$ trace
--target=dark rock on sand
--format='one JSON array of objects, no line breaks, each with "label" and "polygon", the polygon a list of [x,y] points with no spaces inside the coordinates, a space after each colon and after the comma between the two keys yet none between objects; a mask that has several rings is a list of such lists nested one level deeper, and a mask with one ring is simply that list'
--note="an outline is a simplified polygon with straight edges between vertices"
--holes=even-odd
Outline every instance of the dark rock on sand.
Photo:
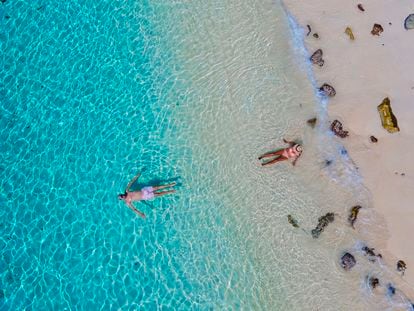
[{"label": "dark rock on sand", "polygon": [[314,33],[313,36],[314,38],[318,39],[319,37],[318,33]]},{"label": "dark rock on sand", "polygon": [[368,280],[369,286],[373,289],[375,289],[379,284],[380,286],[379,279],[375,277],[369,277]]},{"label": "dark rock on sand", "polygon": [[378,139],[374,136],[370,136],[370,139],[372,143],[377,143],[378,141]]},{"label": "dark rock on sand", "polygon": [[348,271],[355,266],[356,262],[355,257],[351,254],[347,252],[341,258],[341,266],[347,271]]},{"label": "dark rock on sand", "polygon": [[405,262],[401,260],[400,259],[397,263],[397,271],[402,272],[402,274],[403,276],[407,267]]},{"label": "dark rock on sand", "polygon": [[383,31],[383,27],[379,24],[374,24],[372,31],[371,29],[371,34],[374,35],[375,35],[379,36],[381,32],[382,33]]},{"label": "dark rock on sand", "polygon": [[357,6],[359,10],[364,12],[365,10],[362,5],[363,4],[358,4]]},{"label": "dark rock on sand", "polygon": [[308,119],[307,122],[308,125],[313,128],[315,127],[317,120],[316,116],[315,118]]},{"label": "dark rock on sand", "polygon": [[337,120],[334,120],[331,125],[331,131],[334,132],[335,135],[341,137],[341,138],[345,138],[345,137],[349,136],[349,132],[344,130],[341,122]]},{"label": "dark rock on sand", "polygon": [[324,64],[324,60],[322,59],[323,53],[322,49],[317,49],[312,55],[310,58],[310,59],[312,63],[320,66],[321,68]]},{"label": "dark rock on sand", "polygon": [[336,92],[334,88],[328,84],[324,83],[319,89],[319,91],[325,95],[325,96],[332,97],[336,95]]},{"label": "dark rock on sand", "polygon": [[334,162],[331,160],[325,160],[325,167],[326,167],[332,164]]},{"label": "dark rock on sand", "polygon": [[404,24],[404,28],[407,30],[414,29],[414,14],[410,14],[405,20]]}]

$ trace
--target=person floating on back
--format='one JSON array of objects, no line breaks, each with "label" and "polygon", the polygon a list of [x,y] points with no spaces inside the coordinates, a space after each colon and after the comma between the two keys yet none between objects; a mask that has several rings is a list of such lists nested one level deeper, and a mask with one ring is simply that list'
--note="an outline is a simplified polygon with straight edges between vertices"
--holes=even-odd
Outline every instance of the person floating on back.
[{"label": "person floating on back", "polygon": [[133,202],[150,200],[156,197],[162,196],[168,194],[174,193],[175,191],[174,189],[163,191],[158,191],[167,188],[176,186],[176,182],[164,185],[154,186],[149,186],[145,187],[138,191],[129,191],[131,186],[137,181],[141,174],[140,173],[132,179],[128,184],[125,190],[125,193],[118,195],[118,199],[124,201],[130,209],[134,211],[135,213],[145,219],[145,214],[134,207]]},{"label": "person floating on back", "polygon": [[261,160],[265,158],[273,157],[275,158],[269,161],[263,162],[262,161],[261,165],[264,166],[272,164],[290,159],[293,159],[292,165],[295,165],[297,160],[300,156],[301,155],[303,150],[301,145],[294,142],[287,141],[283,139],[284,142],[289,144],[291,146],[290,147],[274,152],[270,152],[263,155],[257,159]]}]

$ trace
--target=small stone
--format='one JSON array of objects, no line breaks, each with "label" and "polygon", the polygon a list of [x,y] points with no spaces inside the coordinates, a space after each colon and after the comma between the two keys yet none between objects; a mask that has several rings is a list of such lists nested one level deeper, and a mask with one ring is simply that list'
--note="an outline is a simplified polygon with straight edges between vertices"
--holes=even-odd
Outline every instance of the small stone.
[{"label": "small stone", "polygon": [[402,274],[403,276],[407,267],[405,262],[401,260],[400,259],[397,263],[397,271],[402,272]]},{"label": "small stone", "polygon": [[331,160],[325,160],[325,166],[328,166],[332,164],[334,162]]},{"label": "small stone", "polygon": [[315,51],[310,58],[310,61],[314,64],[316,64],[320,66],[321,68],[324,64],[324,60],[322,59],[323,53],[322,49],[319,49]]},{"label": "small stone", "polygon": [[405,20],[404,24],[404,28],[407,30],[414,29],[414,14],[410,14]]},{"label": "small stone", "polygon": [[377,143],[378,141],[378,139],[374,136],[370,136],[370,139],[372,143]]},{"label": "small stone", "polygon": [[362,5],[363,4],[358,4],[357,6],[360,11],[364,12],[365,10]]},{"label": "small stone", "polygon": [[312,118],[307,120],[307,123],[310,127],[314,128],[317,122],[317,118],[315,117],[316,118]]},{"label": "small stone", "polygon": [[355,258],[352,254],[348,253],[345,253],[341,258],[341,266],[347,271],[348,271],[355,266],[356,262]]},{"label": "small stone", "polygon": [[319,37],[318,33],[314,33],[313,36],[314,38],[318,39]]},{"label": "small stone", "polygon": [[401,173],[401,176],[405,176],[405,173]]},{"label": "small stone", "polygon": [[379,36],[381,32],[382,34],[383,30],[383,27],[379,24],[374,24],[373,28],[371,32],[372,35],[376,35]]},{"label": "small stone", "polygon": [[379,284],[379,279],[375,277],[370,277],[368,280],[369,284],[372,289],[375,289]]},{"label": "small stone", "polygon": [[323,94],[327,96],[332,97],[336,95],[336,92],[334,88],[328,84],[324,83],[319,89],[319,91],[323,93]]}]

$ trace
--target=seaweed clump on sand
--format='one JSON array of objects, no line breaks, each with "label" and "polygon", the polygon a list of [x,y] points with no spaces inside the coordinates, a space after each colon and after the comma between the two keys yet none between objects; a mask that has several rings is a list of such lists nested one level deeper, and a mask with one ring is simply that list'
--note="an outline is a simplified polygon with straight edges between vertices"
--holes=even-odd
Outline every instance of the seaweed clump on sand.
[{"label": "seaweed clump on sand", "polygon": [[315,229],[314,228],[311,232],[313,238],[318,238],[320,235],[328,225],[329,223],[333,222],[335,217],[334,213],[327,213],[326,215],[322,216],[318,219],[318,224]]},{"label": "seaweed clump on sand", "polygon": [[345,30],[345,34],[347,34],[349,36],[350,40],[355,40],[355,38],[351,28],[349,27],[348,26]]},{"label": "seaweed clump on sand", "polygon": [[299,228],[299,225],[296,219],[292,218],[294,217],[290,215],[287,216],[288,220],[288,221],[293,227],[298,228]]},{"label": "seaweed clump on sand", "polygon": [[354,224],[356,222],[359,211],[362,207],[359,205],[357,205],[353,207],[352,206],[350,214],[348,218],[348,221],[352,227],[353,228],[355,229]]}]

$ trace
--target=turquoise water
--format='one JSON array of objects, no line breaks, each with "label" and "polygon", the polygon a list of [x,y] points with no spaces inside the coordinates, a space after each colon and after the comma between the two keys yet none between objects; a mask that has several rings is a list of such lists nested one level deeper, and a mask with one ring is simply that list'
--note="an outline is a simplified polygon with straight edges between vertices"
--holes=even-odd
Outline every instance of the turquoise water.
[{"label": "turquoise water", "polygon": [[[1,5],[2,82],[1,93],[1,205],[2,232],[1,245],[1,309],[115,309],[119,308],[146,309],[209,309],[215,306],[246,304],[255,305],[254,290],[238,293],[227,289],[237,287],[236,283],[253,284],[255,278],[253,265],[247,255],[232,247],[236,244],[219,211],[221,207],[220,196],[209,195],[209,191],[187,183],[188,172],[200,173],[205,168],[193,162],[190,137],[179,137],[180,131],[188,126],[185,121],[172,118],[188,100],[188,86],[173,74],[177,69],[173,54],[168,45],[162,18],[168,8],[156,7],[149,2],[75,1],[50,4],[39,1],[9,1]],[[139,219],[117,200],[116,195],[123,191],[128,181],[143,169],[142,184],[154,184],[171,180],[179,181],[178,194],[137,206],[147,214],[146,221]],[[229,258],[242,259],[240,264]]]},{"label": "turquoise water", "polygon": [[[205,1],[83,1],[50,4],[39,1],[8,1],[0,5],[2,65],[0,90],[1,188],[1,277],[0,308],[6,310],[48,310],[52,309],[101,310],[203,310],[220,309],[308,310],[358,310],[381,309],[364,284],[366,273],[381,273],[357,250],[358,243],[383,229],[368,207],[359,217],[364,226],[360,235],[347,226],[345,214],[352,203],[369,204],[369,198],[350,158],[341,154],[342,145],[326,134],[326,112],[319,106],[299,54],[293,47],[287,18],[282,6],[275,2]],[[136,206],[147,215],[146,221],[137,217],[116,198],[130,180],[140,170],[143,174],[135,187],[178,181],[178,193]],[[306,151],[294,169],[288,163],[262,170],[256,159],[260,153],[282,146],[281,137],[302,140]],[[338,214],[337,226],[331,226],[317,242],[301,231],[293,231],[285,217],[292,213],[306,230],[313,228],[319,215],[331,211]],[[337,262],[343,250],[355,250],[359,264],[354,273],[345,274]],[[309,130],[305,121],[318,113],[322,124],[315,131]],[[326,169],[323,164],[327,158],[335,163]]]}]

